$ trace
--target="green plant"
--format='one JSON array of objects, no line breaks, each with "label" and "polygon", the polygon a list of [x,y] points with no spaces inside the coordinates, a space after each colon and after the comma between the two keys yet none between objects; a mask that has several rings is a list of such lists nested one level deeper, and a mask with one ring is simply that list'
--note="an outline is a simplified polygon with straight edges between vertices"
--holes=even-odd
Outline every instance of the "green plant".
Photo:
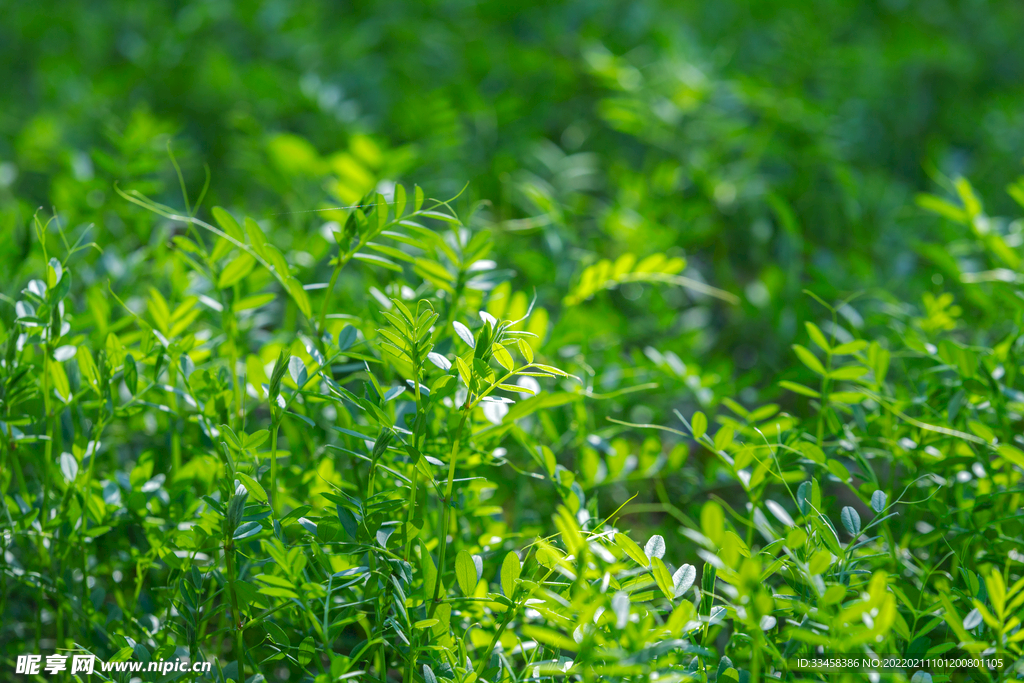
[{"label": "green plant", "polygon": [[[203,220],[182,179],[184,213],[130,188],[121,195],[162,219],[159,235],[123,277],[102,279],[88,229],[35,221],[40,279],[29,279],[5,320],[0,385],[4,558],[0,605],[13,638],[2,665],[27,651],[73,650],[94,653],[106,661],[149,661],[181,656],[215,665],[196,680],[371,680],[427,683],[564,679],[744,681],[865,678],[867,672],[808,672],[797,661],[822,653],[999,659],[1000,667],[891,666],[882,673],[894,679],[1010,681],[1022,665],[1021,490],[1024,448],[1018,433],[1024,410],[1018,369],[1023,317],[1013,232],[986,216],[964,180],[954,185],[960,201],[921,200],[963,229],[962,261],[942,260],[956,287],[928,292],[918,309],[869,292],[833,303],[807,292],[819,312],[762,401],[727,394],[728,384],[652,346],[633,356],[636,374],[619,385],[605,341],[616,334],[602,314],[615,287],[641,283],[696,284],[677,278],[684,262],[660,255],[589,265],[567,295],[539,308],[500,269],[491,234],[455,201],[428,201],[420,189],[371,194],[319,233],[298,236],[289,249],[272,244],[269,227],[217,207]],[[656,424],[645,397],[657,391],[664,406],[692,393],[703,410],[674,410],[672,424]]]}]

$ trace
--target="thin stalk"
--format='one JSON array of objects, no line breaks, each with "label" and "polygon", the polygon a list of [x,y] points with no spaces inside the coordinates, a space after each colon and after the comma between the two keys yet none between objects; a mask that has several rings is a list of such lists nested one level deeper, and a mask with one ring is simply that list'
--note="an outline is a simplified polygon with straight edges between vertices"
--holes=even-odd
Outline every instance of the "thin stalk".
[{"label": "thin stalk", "polygon": [[[420,435],[425,422],[425,418],[422,405],[420,385],[420,366],[417,361],[414,365],[413,378],[416,409],[416,420],[414,424],[412,437],[413,447],[418,454],[420,451]],[[403,553],[404,560],[408,562],[411,550],[411,540],[408,531],[414,516],[414,511],[416,504],[418,489],[419,470],[417,462],[413,462],[411,482],[406,521],[406,535]],[[414,358],[419,358],[419,352],[414,352]]]},{"label": "thin stalk", "polygon": [[[172,470],[175,474],[180,470],[182,464],[181,455],[181,436],[179,406],[176,392],[171,391],[169,397],[170,407],[175,418],[175,427],[171,431],[171,448]],[[174,388],[176,383],[176,372],[173,364],[169,364],[168,369],[168,383],[170,387]]]},{"label": "thin stalk", "polygon": [[501,623],[495,633],[487,649],[478,661],[474,671],[480,673],[484,672],[484,668],[489,662],[495,647],[504,631],[511,621],[515,611],[515,603],[513,606],[508,608]]},{"label": "thin stalk", "polygon": [[317,333],[318,341],[325,331],[325,321],[331,298],[333,291],[342,270],[362,244],[361,241],[356,248],[343,255],[339,252],[338,262],[335,267],[328,284],[317,320]]},{"label": "thin stalk", "polygon": [[432,603],[429,610],[428,618],[432,618],[438,604],[443,571],[445,566],[446,552],[448,546],[447,537],[450,522],[451,500],[453,489],[453,483],[461,436],[464,426],[469,416],[471,408],[468,401],[462,418],[457,429],[452,448],[444,500],[443,519],[441,529],[441,549],[433,593]]},{"label": "thin stalk", "polygon": [[[12,430],[10,423],[10,413],[8,409],[5,418],[6,431],[5,436],[5,454],[9,454],[11,464],[23,499],[26,503],[30,500],[27,486],[20,463],[19,453],[17,452]],[[6,469],[6,462],[4,466]]]},{"label": "thin stalk", "polygon": [[50,353],[50,346],[48,342],[45,348],[42,381],[43,385],[44,417],[46,424],[46,438],[44,446],[43,479],[43,488],[41,504],[42,508],[42,525],[45,527],[50,518],[47,512],[47,501],[51,476],[52,442],[55,429],[51,414],[52,410],[49,397]]},{"label": "thin stalk", "polygon": [[228,579],[233,621],[231,628],[234,633],[235,645],[235,652],[239,681],[244,681],[244,647],[242,621],[235,584],[235,548],[233,540],[229,539],[224,549]]},{"label": "thin stalk", "polygon": [[[44,530],[50,520],[48,505],[48,498],[51,476],[52,458],[52,447],[55,428],[49,394],[49,386],[51,345],[49,340],[44,348],[43,379],[43,393],[45,420],[47,436],[44,447],[43,480],[43,486],[41,504],[41,525]],[[36,624],[37,649],[41,648],[42,622],[42,607],[46,602],[46,594],[40,581],[39,598],[39,607]],[[51,571],[49,555],[41,542],[39,547],[41,566],[47,566]],[[58,601],[57,610],[57,621],[60,626],[60,606]]]},{"label": "thin stalk", "polygon": [[271,405],[272,422],[271,435],[271,460],[270,483],[270,499],[274,517],[280,517],[280,503],[278,499],[277,484],[277,475],[278,471],[277,456],[277,449],[278,431],[280,423],[280,419],[276,414],[275,408]]}]

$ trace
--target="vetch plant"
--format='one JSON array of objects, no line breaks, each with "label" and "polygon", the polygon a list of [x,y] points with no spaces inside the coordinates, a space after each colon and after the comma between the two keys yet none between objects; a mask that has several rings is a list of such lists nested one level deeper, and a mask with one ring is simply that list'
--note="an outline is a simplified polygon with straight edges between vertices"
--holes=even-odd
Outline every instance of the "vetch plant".
[{"label": "vetch plant", "polygon": [[[88,652],[109,661],[187,659],[214,664],[195,681],[351,680],[458,683],[558,680],[674,681],[855,680],[1011,680],[1021,666],[1023,579],[1020,568],[1022,454],[1019,320],[1002,326],[998,338],[972,337],[957,321],[972,308],[940,293],[917,309],[892,307],[849,313],[858,297],[831,303],[811,293],[822,318],[806,323],[768,403],[729,395],[665,351],[635,353],[638,372],[668,373],[710,400],[674,411],[672,422],[634,420],[650,394],[667,391],[655,380],[615,388],[603,379],[623,368],[593,366],[606,352],[558,342],[563,315],[578,321],[621,283],[676,283],[683,264],[660,255],[590,265],[570,292],[542,309],[501,268],[489,234],[446,202],[396,187],[389,196],[373,193],[310,248],[321,256],[272,243],[270,227],[219,208],[206,220],[186,196],[184,213],[128,190],[124,196],[165,220],[161,240],[130,282],[99,281],[80,238],[54,257],[45,223],[37,223],[42,273],[27,282],[5,323],[0,378],[3,508],[2,600],[19,648]],[[798,665],[832,653],[931,662],[833,672]],[[978,277],[972,301],[1011,301],[1016,280]],[[1005,245],[979,232],[975,255],[1008,263]]]}]

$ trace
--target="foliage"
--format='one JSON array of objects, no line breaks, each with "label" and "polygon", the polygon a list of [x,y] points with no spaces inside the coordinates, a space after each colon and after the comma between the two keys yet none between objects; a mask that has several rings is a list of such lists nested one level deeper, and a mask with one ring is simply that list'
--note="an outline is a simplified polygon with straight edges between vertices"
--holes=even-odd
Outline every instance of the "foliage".
[{"label": "foliage", "polygon": [[[1018,321],[987,345],[962,343],[952,294],[935,297],[919,318],[899,309],[872,313],[881,324],[841,325],[840,307],[827,304],[829,331],[807,321],[808,343],[792,347],[803,367],[778,385],[797,396],[789,413],[773,403],[747,408],[725,396],[712,424],[703,412],[676,415],[684,428],[623,422],[598,406],[630,394],[598,394],[585,360],[551,344],[546,329],[529,326],[535,308],[510,306],[487,232],[467,228],[451,206],[397,186],[391,199],[371,195],[322,241],[321,255],[335,263],[329,284],[310,286],[254,220],[213,208],[214,224],[194,217],[198,205],[179,213],[131,189],[124,197],[170,220],[161,257],[137,261],[125,301],[106,282],[78,283],[95,251],[52,221],[35,225],[46,269],[24,287],[7,330],[2,378],[7,566],[3,573],[5,614],[25,643],[57,642],[110,658],[214,658],[217,679],[292,678],[303,670],[321,681],[360,676],[414,680],[517,680],[547,676],[737,680],[793,671],[793,658],[822,645],[830,651],[936,656],[956,652],[1021,659],[1020,498],[1024,452],[1019,441]],[[570,312],[613,283],[680,270],[661,257],[591,266],[565,303]],[[977,256],[1001,264],[1016,253],[978,207],[931,197],[921,200],[974,227]],[[1015,300],[1016,278],[979,275],[972,306]],[[339,276],[357,267],[368,292],[335,310]],[[639,535],[626,519],[656,510],[665,534]]]},{"label": "foliage", "polygon": [[1003,668],[898,667],[881,672],[883,681],[1011,680],[1024,675],[1023,609],[1024,347],[1024,182],[1019,176],[1020,7],[845,3],[582,3],[368,4],[340,11],[330,2],[143,4],[127,1],[5,9],[0,128],[0,305],[0,665],[6,673],[23,653],[90,652],[107,661],[183,657],[215,665],[201,680],[450,683],[580,680],[645,681],[880,680],[871,673],[802,671],[796,660],[821,653],[1003,659]]}]

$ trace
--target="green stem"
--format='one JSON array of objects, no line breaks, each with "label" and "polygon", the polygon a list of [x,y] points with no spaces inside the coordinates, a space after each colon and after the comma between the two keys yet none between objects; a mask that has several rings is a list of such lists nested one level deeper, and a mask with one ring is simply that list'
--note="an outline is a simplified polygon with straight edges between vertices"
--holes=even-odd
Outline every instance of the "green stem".
[{"label": "green stem", "polygon": [[[181,427],[178,401],[176,392],[171,391],[169,397],[170,407],[174,417],[175,422],[174,427],[171,431],[171,440],[172,472],[176,475],[182,465],[181,452]],[[176,372],[172,362],[168,368],[168,384],[173,388],[176,383]]]},{"label": "green stem", "polygon": [[42,382],[43,386],[44,418],[46,422],[47,436],[44,446],[43,479],[43,488],[41,505],[42,509],[41,521],[44,528],[49,520],[46,508],[51,474],[52,443],[54,428],[51,413],[51,408],[49,396],[49,377],[50,349],[48,343],[44,351],[45,355],[44,360]]},{"label": "green stem", "polygon": [[317,322],[317,338],[321,337],[325,331],[325,321],[331,298],[334,288],[342,270],[358,249],[362,245],[361,241],[356,248],[343,255],[339,252],[338,262],[333,271],[324,296]]},{"label": "green stem", "polygon": [[[416,420],[413,428],[412,443],[416,458],[420,452],[420,435],[425,422],[425,415],[423,411],[422,400],[420,388],[420,367],[418,361],[414,365],[413,378],[416,408]],[[418,489],[419,470],[418,463],[414,459],[412,466],[411,486],[406,519],[406,535],[403,553],[405,561],[409,560],[411,549],[411,538],[408,532],[414,517],[414,511],[416,504]],[[419,352],[417,348],[414,357],[419,359]]]},{"label": "green stem", "polygon": [[233,540],[229,539],[224,549],[228,579],[233,621],[230,628],[234,633],[238,681],[242,683],[245,679],[244,672],[244,654],[243,627],[241,614],[239,607],[235,585],[235,549]]},{"label": "green stem", "polygon": [[278,432],[280,421],[275,414],[275,408],[271,405],[272,422],[271,435],[271,460],[270,483],[270,500],[274,516],[279,518],[280,514],[280,506],[277,487],[277,475],[278,471],[277,456],[277,446]]},{"label": "green stem", "polygon": [[446,552],[448,546],[447,539],[448,530],[450,526],[450,517],[452,506],[451,500],[453,489],[453,483],[461,436],[465,424],[471,411],[468,401],[456,432],[452,448],[444,500],[442,501],[444,505],[440,539],[441,547],[439,561],[431,605],[428,614],[428,618],[432,618],[438,604],[443,571],[445,566]]},{"label": "green stem", "polygon": [[403,559],[408,562],[411,550],[411,536],[408,531],[414,516],[414,509],[416,504],[419,473],[419,469],[416,463],[413,463],[413,469],[406,521],[406,535],[405,544],[403,552]]},{"label": "green stem", "polygon": [[485,670],[484,668],[489,662],[495,647],[507,626],[511,621],[515,611],[515,604],[508,608],[502,621],[499,627],[496,631],[487,649],[483,655],[479,660],[474,670],[480,674]]}]

